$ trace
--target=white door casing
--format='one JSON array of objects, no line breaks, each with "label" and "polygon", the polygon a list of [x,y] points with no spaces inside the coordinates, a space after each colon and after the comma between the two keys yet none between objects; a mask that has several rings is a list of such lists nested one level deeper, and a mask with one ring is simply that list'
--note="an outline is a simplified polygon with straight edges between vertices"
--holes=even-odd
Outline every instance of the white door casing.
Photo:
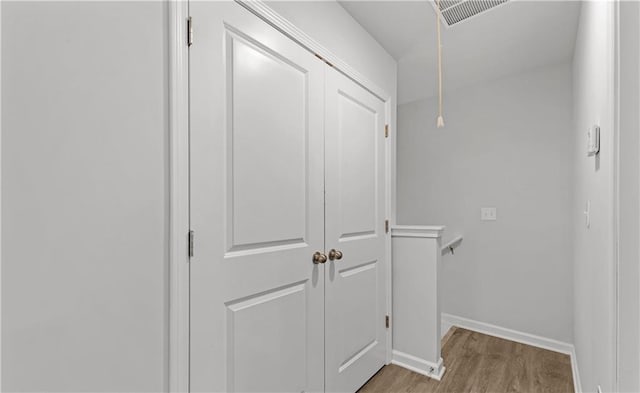
[{"label": "white door casing", "polygon": [[237,4],[228,2],[191,2],[190,13],[199,21],[197,31],[198,42],[190,51],[191,143],[191,224],[198,245],[191,261],[191,337],[190,386],[192,391],[276,391],[280,392],[323,391],[324,384],[324,266],[312,263],[312,253],[324,250],[324,133],[323,129],[324,63]]},{"label": "white door casing", "polygon": [[385,103],[370,92],[333,68],[327,68],[325,98],[325,166],[325,234],[327,252],[334,248],[342,253],[342,259],[327,262],[325,289],[326,391],[333,392],[355,391],[385,364],[387,335],[385,324],[386,305],[385,224]]}]

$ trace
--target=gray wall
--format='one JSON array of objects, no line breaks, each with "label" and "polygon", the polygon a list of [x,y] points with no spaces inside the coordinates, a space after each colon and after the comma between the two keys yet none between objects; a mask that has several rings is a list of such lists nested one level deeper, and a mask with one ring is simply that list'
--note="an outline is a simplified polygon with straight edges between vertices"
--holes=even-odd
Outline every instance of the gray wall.
[{"label": "gray wall", "polygon": [[[401,224],[446,224],[445,240],[461,233],[465,239],[454,255],[444,256],[442,268],[442,312],[566,342],[572,342],[573,282],[571,236],[571,77],[569,65],[558,65],[448,93],[445,99],[445,129],[436,130],[437,100],[412,102],[399,107],[398,163],[398,217]],[[480,207],[497,207],[497,221],[480,221]]]},{"label": "gray wall", "polygon": [[640,304],[640,177],[640,2],[621,2],[620,24],[620,98],[620,251],[618,287],[619,298],[619,389],[623,392],[640,392]]},{"label": "gray wall", "polygon": [[[614,49],[613,32],[613,2],[583,2],[573,64],[574,129],[573,134],[574,160],[574,202],[572,208],[574,231],[574,271],[575,293],[574,334],[576,351],[583,391],[594,392],[599,384],[604,391],[615,391],[615,271],[613,242],[614,238],[614,185],[613,181],[615,144],[613,139],[614,85],[613,60]],[[596,124],[601,126],[601,151],[598,157],[588,157],[586,153],[586,135],[588,128]],[[591,204],[591,228],[586,228],[584,212],[587,201]]]},{"label": "gray wall", "polygon": [[166,5],[160,2],[2,2],[2,391],[161,391],[166,387],[167,341],[166,241],[167,235],[167,112]]}]

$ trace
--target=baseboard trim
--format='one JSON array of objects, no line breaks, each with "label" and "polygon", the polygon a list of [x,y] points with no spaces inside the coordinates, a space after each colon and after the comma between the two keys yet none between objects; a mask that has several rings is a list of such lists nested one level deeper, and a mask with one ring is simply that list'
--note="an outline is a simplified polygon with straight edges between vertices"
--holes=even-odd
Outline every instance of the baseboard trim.
[{"label": "baseboard trim", "polygon": [[433,363],[397,350],[393,350],[392,353],[393,354],[391,363],[439,381],[443,378],[446,369],[444,366],[442,357],[439,359],[438,363]]},{"label": "baseboard trim", "polygon": [[454,326],[505,339],[569,355],[573,353],[573,345],[555,340],[535,335],[493,325],[443,313],[441,319],[442,330],[448,327]]},{"label": "baseboard trim", "polygon": [[577,358],[575,350],[575,347],[573,347],[570,355],[571,359],[572,371],[574,386],[575,393],[582,393],[581,381],[578,366]]},{"label": "baseboard trim", "polygon": [[443,337],[453,325],[454,326],[501,338],[520,343],[565,354],[570,356],[571,361],[575,392],[578,393],[582,392],[577,360],[574,346],[571,344],[539,336],[514,330],[493,325],[486,323],[473,320],[448,314],[441,313],[441,333]]}]

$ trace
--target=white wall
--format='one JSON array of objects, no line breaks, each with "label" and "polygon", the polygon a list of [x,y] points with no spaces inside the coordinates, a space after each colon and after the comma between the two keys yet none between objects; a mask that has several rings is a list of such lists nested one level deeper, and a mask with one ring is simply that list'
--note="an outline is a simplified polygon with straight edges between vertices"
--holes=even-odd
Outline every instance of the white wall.
[{"label": "white wall", "polygon": [[162,391],[166,388],[167,300],[167,112],[166,5],[160,2],[2,2],[2,391]]},{"label": "white wall", "polygon": [[[571,77],[569,65],[558,65],[448,93],[445,98],[445,129],[435,129],[437,101],[419,101],[399,106],[398,163],[398,219],[401,224],[447,225],[443,241],[462,233],[465,239],[454,255],[443,257],[442,276],[442,312],[566,342],[572,342],[573,282],[571,236]],[[497,222],[480,221],[480,207],[497,207]]]},{"label": "white wall", "polygon": [[[572,207],[572,219],[574,227],[574,279],[575,291],[574,336],[577,356],[583,391],[594,392],[599,384],[604,391],[615,391],[615,335],[614,327],[615,305],[615,271],[613,242],[614,230],[614,185],[613,181],[614,125],[613,112],[614,94],[613,56],[614,52],[613,21],[613,3],[605,1],[583,2],[573,63],[574,126],[573,130],[574,168],[574,197]],[[601,151],[598,157],[586,157],[586,129],[596,124],[601,126]],[[587,201],[591,204],[591,228],[586,228],[584,212]]]},{"label": "white wall", "polygon": [[636,392],[640,391],[640,270],[640,114],[640,2],[620,2],[620,55],[619,60],[620,82],[620,171],[619,175],[620,181],[620,254],[618,280],[619,308],[619,352],[618,356],[619,372],[619,392]]}]

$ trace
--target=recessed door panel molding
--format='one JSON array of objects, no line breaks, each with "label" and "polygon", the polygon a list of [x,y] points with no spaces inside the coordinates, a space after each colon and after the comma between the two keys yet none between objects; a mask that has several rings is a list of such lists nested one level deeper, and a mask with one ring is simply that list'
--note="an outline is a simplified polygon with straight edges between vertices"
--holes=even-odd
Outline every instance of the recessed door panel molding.
[{"label": "recessed door panel molding", "polygon": [[[282,288],[228,304],[227,321],[227,385],[231,391],[244,392],[266,391],[281,392],[300,392],[306,389],[306,338],[307,301],[307,282]],[[261,374],[261,379],[254,378]]]},{"label": "recessed door panel molding", "polygon": [[353,97],[339,90],[337,95],[338,105],[338,158],[339,206],[341,217],[340,239],[359,238],[375,235],[377,216],[377,177],[378,169],[376,144],[378,139],[376,133],[382,114]]},{"label": "recessed door panel molding", "polygon": [[308,101],[307,70],[251,40],[227,31],[226,77],[227,93],[227,172],[228,252],[289,245],[298,245],[305,242],[307,225],[306,218],[308,188],[307,179],[309,166],[306,146],[308,139]]},{"label": "recessed door panel molding", "polygon": [[190,2],[190,12],[196,24],[197,39],[190,49],[190,89],[191,223],[195,241],[194,253],[190,265],[190,391],[226,392],[277,391],[324,391],[324,266],[312,262],[313,252],[324,250],[324,63],[235,2]]},{"label": "recessed door panel molding", "polygon": [[353,268],[340,271],[340,278],[344,284],[335,288],[335,297],[341,299],[342,304],[339,310],[341,320],[352,320],[350,328],[342,330],[340,341],[343,345],[339,349],[339,357],[343,360],[339,369],[344,371],[345,364],[351,361],[353,357],[362,356],[369,350],[375,348],[371,345],[377,341],[378,314],[376,293],[377,289],[377,264],[373,262]]},{"label": "recessed door panel molding", "polygon": [[384,141],[385,105],[378,97],[332,68],[326,68],[325,110],[326,115],[325,202],[325,248],[339,251],[342,258],[328,261],[325,283],[325,350],[326,364],[325,369],[326,391],[355,391],[385,364],[387,337],[385,323],[386,306],[384,261],[385,257],[384,217],[385,205],[384,171],[385,165]]}]

